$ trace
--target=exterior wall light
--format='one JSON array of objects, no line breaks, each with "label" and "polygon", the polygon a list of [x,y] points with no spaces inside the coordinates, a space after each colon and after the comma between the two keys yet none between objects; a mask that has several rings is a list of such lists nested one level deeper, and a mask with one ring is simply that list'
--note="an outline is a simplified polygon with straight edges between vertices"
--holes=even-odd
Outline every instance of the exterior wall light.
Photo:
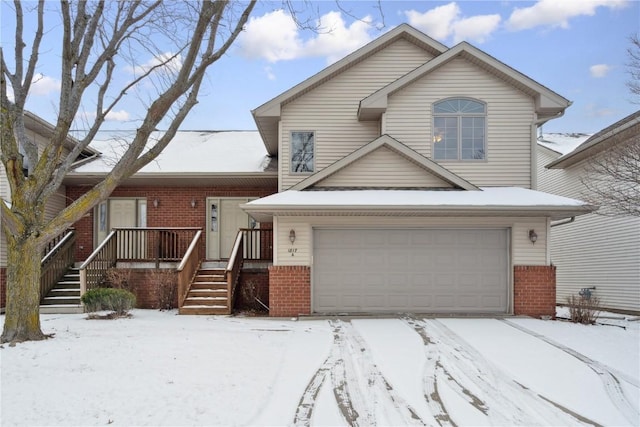
[{"label": "exterior wall light", "polygon": [[154,208],[158,208],[159,204],[159,200],[157,198],[153,200],[153,204]]},{"label": "exterior wall light", "polygon": [[294,243],[296,239],[296,235],[295,230],[291,229],[289,235],[289,239],[292,245]]},{"label": "exterior wall light", "polygon": [[531,228],[528,232],[528,235],[529,239],[534,245],[538,238],[538,237],[537,233],[532,229]]},{"label": "exterior wall light", "polygon": [[196,207],[197,203],[195,199],[196,198],[192,198],[191,202],[190,203],[191,207],[194,208]]}]

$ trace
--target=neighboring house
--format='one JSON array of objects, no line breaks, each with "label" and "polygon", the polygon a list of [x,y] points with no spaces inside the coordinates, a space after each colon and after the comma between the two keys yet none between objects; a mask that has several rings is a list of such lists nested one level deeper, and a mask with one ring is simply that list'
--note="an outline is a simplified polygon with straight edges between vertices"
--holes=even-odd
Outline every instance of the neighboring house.
[{"label": "neighboring house", "polygon": [[[26,137],[33,139],[37,144],[41,153],[48,143],[48,139],[54,131],[55,127],[41,118],[30,112],[25,112],[24,119]],[[0,308],[5,307],[6,297],[6,278],[7,256],[7,245],[4,234],[0,230]],[[66,206],[65,195],[65,187],[61,186],[57,193],[51,198],[45,207],[45,214],[47,219],[53,218],[56,214]],[[11,191],[5,173],[4,167],[0,162],[0,199],[9,205],[11,202]],[[82,164],[96,154],[92,149],[86,149],[78,158],[76,165]],[[70,151],[77,142],[73,137],[67,137],[67,146]]]},{"label": "neighboring house", "polygon": [[571,103],[556,93],[465,42],[449,49],[408,25],[400,26],[252,111],[268,153],[279,158],[278,193],[241,206],[258,222],[274,222],[274,259],[269,271],[270,315],[279,316],[318,313],[374,313],[385,312],[525,314],[551,316],[555,314],[555,267],[551,264],[548,243],[551,222],[593,211],[585,202],[536,191],[536,127],[560,115]]},{"label": "neighboring house", "polygon": [[[585,288],[601,300],[601,305],[608,309],[640,313],[640,218],[629,216],[605,216],[599,212],[578,217],[572,222],[563,221],[551,225],[551,261],[557,268],[557,304],[566,304],[569,296],[578,294]],[[538,142],[538,162],[539,190],[568,197],[589,199],[590,195],[582,180],[588,179],[585,169],[592,160],[607,156],[612,148],[640,136],[640,110],[589,137],[577,135],[543,135]],[[601,206],[601,212],[606,214],[608,206]]]}]

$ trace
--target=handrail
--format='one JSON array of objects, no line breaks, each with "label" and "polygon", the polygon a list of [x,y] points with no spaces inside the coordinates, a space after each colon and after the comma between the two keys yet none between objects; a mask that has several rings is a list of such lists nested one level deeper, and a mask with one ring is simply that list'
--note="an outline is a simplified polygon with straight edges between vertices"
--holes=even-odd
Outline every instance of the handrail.
[{"label": "handrail", "polygon": [[183,304],[189,291],[191,282],[197,273],[202,259],[201,252],[202,246],[200,242],[202,234],[203,234],[202,229],[199,229],[193,238],[184,256],[177,269],[178,277],[178,307],[182,307]]},{"label": "handrail", "polygon": [[51,249],[41,260],[40,287],[40,299],[44,298],[55,286],[58,282],[66,273],[70,266],[74,265],[74,259],[76,236],[74,230],[69,230]]},{"label": "handrail", "polygon": [[95,257],[102,251],[103,247],[107,245],[110,239],[112,239],[115,234],[116,234],[115,230],[112,230],[107,236],[104,241],[100,243],[100,244],[88,258],[83,262],[79,268],[80,270],[85,269],[90,262],[92,262]]},{"label": "handrail", "polygon": [[74,230],[70,230],[66,232],[66,233],[55,245],[54,247],[45,254],[41,260],[41,265],[46,263],[63,245],[75,235]]},{"label": "handrail", "polygon": [[244,234],[242,230],[239,230],[226,268],[225,273],[227,284],[227,294],[228,314],[232,313],[235,300],[236,288],[244,260],[243,252],[244,252],[243,246]]}]

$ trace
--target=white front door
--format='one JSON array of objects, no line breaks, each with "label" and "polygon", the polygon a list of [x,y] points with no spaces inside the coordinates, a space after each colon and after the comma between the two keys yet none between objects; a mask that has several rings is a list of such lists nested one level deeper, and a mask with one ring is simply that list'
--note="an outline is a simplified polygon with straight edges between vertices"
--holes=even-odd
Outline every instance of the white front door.
[{"label": "white front door", "polygon": [[207,203],[207,259],[228,259],[230,255],[239,229],[249,227],[249,217],[240,207],[240,205],[247,202],[249,198],[208,198]]}]

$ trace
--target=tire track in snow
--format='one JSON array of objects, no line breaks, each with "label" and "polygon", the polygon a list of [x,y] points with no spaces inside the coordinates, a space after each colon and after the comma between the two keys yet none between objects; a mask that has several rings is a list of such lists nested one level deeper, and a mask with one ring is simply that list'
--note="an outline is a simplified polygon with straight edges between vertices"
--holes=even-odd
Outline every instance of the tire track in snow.
[{"label": "tire track in snow", "polygon": [[477,398],[484,402],[488,409],[488,417],[492,422],[502,425],[512,424],[523,425],[571,425],[581,422],[596,425],[598,424],[579,415],[562,410],[561,406],[552,403],[528,389],[520,386],[507,375],[482,356],[479,352],[438,320],[431,319],[421,321],[429,335],[436,343],[438,351],[442,354],[441,362],[447,369],[450,375],[463,384],[469,384],[475,386]]},{"label": "tire track in snow", "polygon": [[638,388],[638,381],[621,372],[610,368],[605,365],[586,356],[554,340],[507,319],[499,319],[504,323],[518,330],[543,341],[548,344],[574,357],[585,364],[597,374],[602,383],[607,394],[614,405],[631,425],[637,425],[640,418],[640,412],[638,408],[626,394],[621,386],[618,376]]},{"label": "tire track in snow", "polygon": [[315,373],[307,385],[299,401],[294,418],[293,424],[297,426],[310,426],[313,413],[319,392],[325,382],[326,378],[330,376],[333,390],[333,394],[341,414],[346,424],[352,426],[367,425],[372,424],[367,422],[361,423],[358,411],[354,408],[347,378],[343,353],[344,342],[345,338],[341,323],[337,321],[329,321],[333,334],[333,341],[330,353],[320,367]]},{"label": "tire track in snow", "polygon": [[[350,344],[355,351],[351,355],[360,362],[362,373],[368,384],[366,384],[369,396],[377,403],[376,391],[379,396],[391,402],[392,407],[396,410],[397,414],[402,418],[402,425],[427,425],[420,417],[407,401],[399,394],[389,382],[376,364],[371,355],[371,350],[368,346],[363,338],[356,330],[350,322],[345,322],[337,321],[342,323],[345,336],[344,342]],[[372,415],[371,421],[376,420],[373,416],[375,412],[375,406],[368,411]]]}]

